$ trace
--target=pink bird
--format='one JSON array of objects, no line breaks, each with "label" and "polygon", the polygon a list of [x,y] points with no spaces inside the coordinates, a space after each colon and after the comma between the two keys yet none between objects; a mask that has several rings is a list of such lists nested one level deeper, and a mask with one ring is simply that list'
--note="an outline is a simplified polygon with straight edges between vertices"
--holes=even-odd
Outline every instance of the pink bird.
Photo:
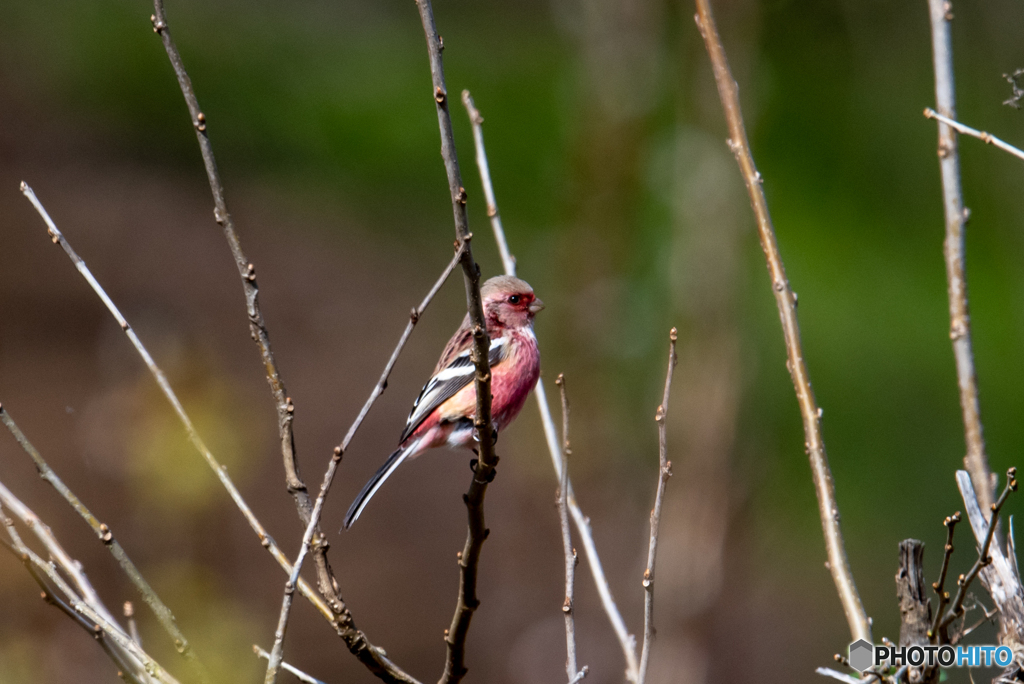
[{"label": "pink bird", "polygon": [[[426,450],[443,446],[472,448],[475,442],[474,420],[476,404],[475,367],[470,357],[473,342],[471,321],[467,314],[461,326],[449,341],[432,375],[416,399],[399,440],[399,447],[364,486],[349,508],[344,521],[345,530],[351,526],[386,479],[407,459],[415,458]],[[490,346],[488,358],[491,370],[492,416],[495,435],[517,416],[540,376],[539,352],[533,326],[534,315],[545,307],[542,301],[536,298],[530,285],[514,276],[497,276],[486,281],[480,289]]]}]

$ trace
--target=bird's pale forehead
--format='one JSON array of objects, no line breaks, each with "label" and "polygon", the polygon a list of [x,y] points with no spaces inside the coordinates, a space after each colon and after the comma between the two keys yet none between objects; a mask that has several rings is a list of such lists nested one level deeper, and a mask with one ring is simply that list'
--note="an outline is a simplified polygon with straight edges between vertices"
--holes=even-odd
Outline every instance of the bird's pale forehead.
[{"label": "bird's pale forehead", "polygon": [[532,288],[529,284],[522,280],[513,276],[497,276],[485,282],[481,288],[481,293],[484,298],[520,293],[519,294],[534,292]]}]

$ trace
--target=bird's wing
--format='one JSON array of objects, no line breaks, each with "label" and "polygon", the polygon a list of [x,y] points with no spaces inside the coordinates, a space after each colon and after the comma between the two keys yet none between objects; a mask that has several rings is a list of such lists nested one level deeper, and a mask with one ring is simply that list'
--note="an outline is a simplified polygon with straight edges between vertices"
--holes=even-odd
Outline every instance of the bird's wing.
[{"label": "bird's wing", "polygon": [[[460,331],[451,341],[442,356],[442,360],[448,357],[446,364],[436,372],[425,385],[415,402],[399,441],[404,442],[434,410],[469,384],[473,379],[475,367],[471,359],[471,350],[472,338],[471,334],[462,335]],[[488,359],[491,369],[505,358],[507,351],[507,340],[503,337],[490,340]]]}]

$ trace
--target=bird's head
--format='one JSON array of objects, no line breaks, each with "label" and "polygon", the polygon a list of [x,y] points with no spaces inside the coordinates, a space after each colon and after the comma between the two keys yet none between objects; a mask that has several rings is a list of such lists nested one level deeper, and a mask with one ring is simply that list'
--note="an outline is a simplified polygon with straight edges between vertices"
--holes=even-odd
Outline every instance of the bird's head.
[{"label": "bird's head", "polygon": [[531,324],[535,314],[544,308],[543,302],[536,297],[531,286],[519,278],[504,275],[494,277],[486,281],[481,287],[484,312],[489,324],[493,321],[507,327],[519,327]]}]

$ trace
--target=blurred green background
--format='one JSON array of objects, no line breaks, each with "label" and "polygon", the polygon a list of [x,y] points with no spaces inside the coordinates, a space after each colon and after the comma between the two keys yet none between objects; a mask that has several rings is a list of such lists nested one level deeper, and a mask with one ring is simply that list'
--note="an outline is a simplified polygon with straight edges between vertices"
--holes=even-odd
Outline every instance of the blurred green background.
[{"label": "blurred green background", "polygon": [[[473,160],[469,125],[453,94],[469,87],[481,109],[498,202],[520,271],[549,306],[537,320],[546,379],[565,372],[573,408],[573,475],[630,631],[642,633],[642,567],[656,472],[655,424],[670,325],[680,327],[680,360],[669,414],[671,479],[658,568],[657,638],[652,682],[805,681],[847,645],[848,632],[829,574],[776,310],[691,4],[645,0],[437,1],[436,8],[476,254],[486,276],[500,272]],[[185,438],[116,326],[50,241],[16,185],[27,179],[163,365],[198,425],[279,542],[293,556],[301,533],[281,476],[272,409],[229,258],[217,227],[188,115],[144,2],[0,2],[0,399],[74,490],[106,520],[168,603],[219,681],[254,680],[263,671],[248,646],[270,646],[283,580]],[[938,572],[944,516],[962,507],[952,478],[965,449],[948,328],[935,126],[920,113],[934,102],[926,2],[730,0],[715,5],[799,311],[806,358],[820,405],[851,564],[877,637],[898,637],[893,581],[899,539],[923,538],[930,579]],[[170,26],[196,87],[244,246],[259,272],[266,320],[292,398],[304,476],[311,489],[384,363],[408,313],[448,260],[453,234],[422,31],[413,2],[175,2],[167,6]],[[459,494],[469,482],[463,455],[437,453],[402,468],[351,532],[332,537],[332,558],[358,624],[402,666],[425,681],[441,670],[465,521]],[[470,635],[470,678],[490,682],[558,681],[563,671],[561,550],[552,502],[555,484],[532,402],[498,444],[503,466],[487,501],[492,536],[483,552],[480,609]],[[1020,162],[974,140],[961,141],[965,202],[972,209],[966,256],[982,416],[993,471],[1016,465],[1024,437],[1024,240]],[[0,562],[0,682],[113,682],[114,670],[88,637],[43,603],[19,564],[2,555]],[[1001,104],[1012,92],[1001,75],[1024,65],[1024,5],[1000,0],[956,3],[952,27],[960,119],[1012,142],[1024,142],[1024,113]],[[453,280],[433,304],[344,463],[325,516],[334,529],[352,496],[392,447],[409,404],[462,313],[461,284]],[[42,515],[88,571],[112,609],[135,596],[105,552],[41,482],[11,439],[1,438],[0,477]],[[286,659],[329,682],[372,681],[318,616],[302,605],[289,634]],[[621,682],[622,661],[582,561],[578,575],[580,654],[593,682]],[[181,670],[157,625],[140,609],[144,643],[166,665]],[[965,533],[952,569],[960,573],[974,559]]]}]

